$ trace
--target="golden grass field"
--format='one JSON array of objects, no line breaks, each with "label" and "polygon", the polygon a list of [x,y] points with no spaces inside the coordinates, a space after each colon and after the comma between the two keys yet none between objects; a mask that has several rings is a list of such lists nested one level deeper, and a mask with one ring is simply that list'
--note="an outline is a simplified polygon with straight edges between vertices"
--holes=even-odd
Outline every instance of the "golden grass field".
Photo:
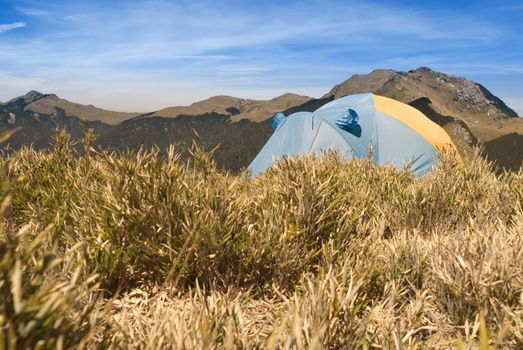
[{"label": "golden grass field", "polygon": [[181,163],[173,150],[162,159],[155,150],[123,155],[91,149],[92,135],[87,133],[83,142],[85,153],[75,154],[67,136],[61,133],[50,152],[26,149],[0,157],[1,194],[0,263],[0,349],[95,348],[142,349],[353,349],[523,349],[523,172],[496,174],[479,155],[464,164],[445,158],[434,172],[417,180],[409,172],[374,166],[369,160],[346,162],[329,153],[320,159],[285,160],[256,179],[217,170],[210,156],[195,146],[190,163]]}]

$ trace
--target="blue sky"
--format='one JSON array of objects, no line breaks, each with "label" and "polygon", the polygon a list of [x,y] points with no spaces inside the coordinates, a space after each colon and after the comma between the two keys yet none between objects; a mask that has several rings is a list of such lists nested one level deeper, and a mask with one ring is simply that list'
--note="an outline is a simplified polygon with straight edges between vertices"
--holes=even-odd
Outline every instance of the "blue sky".
[{"label": "blue sky", "polygon": [[93,104],[110,109],[142,112],[172,105],[187,104],[213,95],[224,94],[248,98],[272,98],[288,91],[318,97],[353,74],[365,74],[376,68],[408,70],[422,66],[479,81],[523,116],[523,3],[519,0],[495,1],[314,1],[246,1],[168,1],[164,0],[144,1],[71,1],[0,0],[0,102],[34,89],[58,95],[76,102]]}]

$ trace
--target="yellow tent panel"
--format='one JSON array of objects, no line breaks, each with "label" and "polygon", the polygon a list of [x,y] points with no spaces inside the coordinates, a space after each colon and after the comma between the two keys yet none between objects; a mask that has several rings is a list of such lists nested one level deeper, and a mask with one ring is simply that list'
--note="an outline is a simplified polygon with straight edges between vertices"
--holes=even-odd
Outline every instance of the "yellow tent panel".
[{"label": "yellow tent panel", "polygon": [[411,106],[393,99],[382,96],[374,95],[374,102],[375,110],[386,114],[401,122],[417,132],[421,136],[434,146],[439,152],[452,150],[457,152],[457,149],[447,133],[438,125],[431,120],[418,110]]}]

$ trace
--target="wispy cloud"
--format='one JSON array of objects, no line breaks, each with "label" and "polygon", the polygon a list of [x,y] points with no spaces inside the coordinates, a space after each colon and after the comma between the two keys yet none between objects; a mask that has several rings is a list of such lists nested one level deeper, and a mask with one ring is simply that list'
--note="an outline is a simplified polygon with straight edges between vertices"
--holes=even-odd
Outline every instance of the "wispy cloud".
[{"label": "wispy cloud", "polygon": [[48,11],[37,8],[32,7],[28,7],[16,6],[13,8],[19,12],[26,15],[31,16],[35,16],[37,17],[42,16],[46,16],[50,14]]},{"label": "wispy cloud", "polygon": [[15,29],[20,28],[26,27],[26,23],[24,22],[13,22],[15,23],[1,24],[0,25],[0,34],[10,31]]}]

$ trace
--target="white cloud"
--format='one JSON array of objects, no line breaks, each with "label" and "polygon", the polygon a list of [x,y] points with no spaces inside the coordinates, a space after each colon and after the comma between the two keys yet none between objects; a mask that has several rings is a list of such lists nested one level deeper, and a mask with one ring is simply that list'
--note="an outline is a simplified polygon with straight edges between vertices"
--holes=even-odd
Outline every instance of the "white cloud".
[{"label": "white cloud", "polygon": [[40,9],[31,7],[29,8],[27,7],[15,6],[15,10],[16,10],[21,13],[29,16],[33,16],[37,17],[41,16],[45,16],[49,15],[49,12],[45,10]]},{"label": "white cloud", "polygon": [[26,27],[26,23],[24,22],[13,22],[15,23],[4,24],[0,24],[0,34],[7,32],[14,29]]}]

